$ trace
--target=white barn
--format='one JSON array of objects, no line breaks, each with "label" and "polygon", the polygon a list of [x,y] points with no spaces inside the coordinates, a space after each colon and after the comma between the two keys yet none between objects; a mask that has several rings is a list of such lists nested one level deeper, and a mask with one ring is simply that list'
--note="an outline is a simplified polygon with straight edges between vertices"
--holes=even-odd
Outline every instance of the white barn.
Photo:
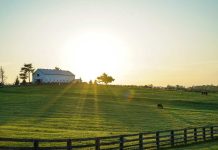
[{"label": "white barn", "polygon": [[35,83],[66,83],[73,82],[75,79],[75,75],[69,71],[64,70],[52,69],[38,69],[33,73],[32,80],[33,78],[32,82]]}]

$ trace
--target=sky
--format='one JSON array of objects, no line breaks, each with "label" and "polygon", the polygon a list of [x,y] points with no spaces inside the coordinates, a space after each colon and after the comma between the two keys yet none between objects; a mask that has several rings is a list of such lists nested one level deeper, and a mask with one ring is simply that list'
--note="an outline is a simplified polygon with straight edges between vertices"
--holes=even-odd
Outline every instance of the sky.
[{"label": "sky", "polygon": [[130,84],[139,85],[152,84],[157,86],[176,85],[178,84],[187,86],[209,84],[218,85],[218,0],[76,0],[0,0],[0,65],[4,68],[7,78],[7,83],[13,83],[19,74],[20,70],[24,63],[32,63],[35,69],[40,68],[52,69],[57,66],[64,70],[69,70],[84,81],[94,80],[104,72],[116,78],[114,84]]}]

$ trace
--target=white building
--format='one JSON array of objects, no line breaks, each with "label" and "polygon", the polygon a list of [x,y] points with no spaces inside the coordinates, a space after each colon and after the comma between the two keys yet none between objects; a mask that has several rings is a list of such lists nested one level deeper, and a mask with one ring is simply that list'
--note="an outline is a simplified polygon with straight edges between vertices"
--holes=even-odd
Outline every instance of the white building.
[{"label": "white building", "polygon": [[69,71],[64,70],[52,69],[38,69],[33,73],[32,80],[33,78],[32,82],[35,83],[67,83],[71,82],[75,80],[75,75]]}]

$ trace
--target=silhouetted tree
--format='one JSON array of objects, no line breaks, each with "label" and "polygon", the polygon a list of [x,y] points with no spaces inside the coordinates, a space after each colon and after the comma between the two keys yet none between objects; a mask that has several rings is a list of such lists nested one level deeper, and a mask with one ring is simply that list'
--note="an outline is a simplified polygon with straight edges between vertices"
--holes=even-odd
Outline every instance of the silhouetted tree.
[{"label": "silhouetted tree", "polygon": [[185,87],[181,85],[176,85],[176,90],[185,90]]},{"label": "silhouetted tree", "polygon": [[93,84],[91,79],[89,82],[90,86],[91,85]]},{"label": "silhouetted tree", "polygon": [[27,73],[23,72],[18,75],[20,75],[20,79],[22,79],[22,84],[26,84],[26,80],[28,76],[27,77]]},{"label": "silhouetted tree", "polygon": [[166,89],[173,90],[177,89],[176,88],[176,86],[171,85],[167,85]]},{"label": "silhouetted tree", "polygon": [[18,76],[17,77],[15,81],[14,85],[19,85],[20,83]]},{"label": "silhouetted tree", "polygon": [[62,70],[58,67],[55,67],[55,70]]},{"label": "silhouetted tree", "polygon": [[1,65],[0,72],[0,77],[1,81],[0,84],[3,85],[5,84],[6,77],[4,69],[3,69]]},{"label": "silhouetted tree", "polygon": [[94,85],[97,85],[97,80],[94,80]]},{"label": "silhouetted tree", "polygon": [[153,85],[151,84],[147,85],[143,86],[146,88],[153,88]]},{"label": "silhouetted tree", "polygon": [[34,67],[33,69],[32,64],[24,64],[24,67],[21,68],[21,72],[23,72],[19,75],[22,76],[21,80],[23,77],[23,81],[27,79],[28,77],[29,79],[29,84],[30,82],[30,74],[34,72]]},{"label": "silhouetted tree", "polygon": [[97,77],[97,81],[100,83],[102,82],[106,84],[107,85],[109,83],[113,82],[115,79],[111,76],[109,76],[105,73],[104,72],[101,76]]}]

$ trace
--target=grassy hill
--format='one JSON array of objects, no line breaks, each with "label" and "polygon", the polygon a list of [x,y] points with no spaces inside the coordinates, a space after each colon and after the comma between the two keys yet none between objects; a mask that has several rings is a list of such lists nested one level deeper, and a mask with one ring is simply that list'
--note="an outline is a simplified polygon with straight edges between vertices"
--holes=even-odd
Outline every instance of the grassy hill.
[{"label": "grassy hill", "polygon": [[[102,86],[78,85],[65,85],[60,86],[56,85],[46,85],[42,86],[0,88],[0,137],[33,138],[67,138],[101,136],[114,135],[128,133],[135,133],[143,131],[155,131],[157,130],[182,128],[194,126],[214,125],[218,125],[218,93],[209,93],[208,97],[195,92],[173,91],[140,88],[134,87]],[[157,109],[156,106],[159,103],[163,104],[164,109]]]}]

